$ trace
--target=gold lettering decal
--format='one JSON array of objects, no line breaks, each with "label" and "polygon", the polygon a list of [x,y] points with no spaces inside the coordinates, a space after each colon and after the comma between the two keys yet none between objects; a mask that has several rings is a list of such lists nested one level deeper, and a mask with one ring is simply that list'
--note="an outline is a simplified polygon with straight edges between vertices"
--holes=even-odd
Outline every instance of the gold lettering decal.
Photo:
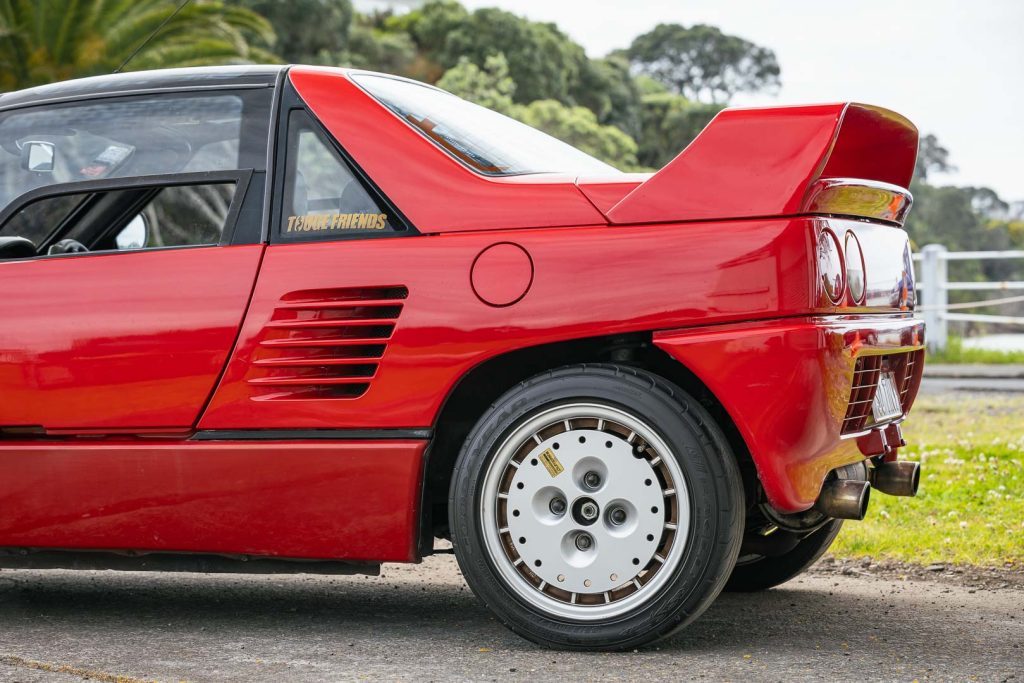
[{"label": "gold lettering decal", "polygon": [[386,230],[388,217],[385,213],[331,213],[327,214],[289,215],[284,232],[325,232],[343,230]]}]

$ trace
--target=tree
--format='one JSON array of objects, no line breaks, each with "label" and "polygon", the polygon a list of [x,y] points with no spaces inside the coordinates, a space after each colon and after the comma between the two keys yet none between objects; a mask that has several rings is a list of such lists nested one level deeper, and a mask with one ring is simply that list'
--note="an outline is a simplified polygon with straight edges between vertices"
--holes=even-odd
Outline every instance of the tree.
[{"label": "tree", "polygon": [[335,54],[321,53],[319,61],[364,69],[381,71],[406,76],[416,76],[413,66],[417,58],[416,46],[407,33],[385,31],[358,23],[351,30],[347,49]]},{"label": "tree", "polygon": [[[81,0],[71,3],[54,0],[38,0],[34,2],[0,2],[0,89],[16,89],[78,77],[110,73],[120,66],[181,4],[170,0]],[[226,5],[218,0],[197,0],[187,5],[171,18],[129,64],[127,70],[254,61],[273,61],[273,56],[248,44],[247,36],[257,36],[269,45],[273,40],[273,29],[264,18],[246,8]]]},{"label": "tree", "polygon": [[466,58],[462,58],[456,66],[446,72],[437,82],[437,86],[467,100],[504,114],[512,114],[514,109],[513,100],[516,85],[509,75],[508,64],[502,53],[488,57],[482,70]]},{"label": "tree", "polygon": [[277,38],[274,49],[288,63],[315,63],[322,52],[335,53],[345,50],[353,18],[353,8],[350,0],[232,0],[232,4],[241,5],[265,17],[273,27]]},{"label": "tree", "polygon": [[914,174],[915,179],[926,180],[929,172],[945,173],[957,170],[949,161],[949,151],[941,145],[934,134],[927,134],[919,139],[919,149]]},{"label": "tree", "polygon": [[407,32],[421,51],[435,53],[443,50],[449,33],[470,22],[470,13],[456,0],[431,0],[419,8],[406,13],[388,18],[388,30]]},{"label": "tree", "polygon": [[[916,250],[930,243],[942,244],[951,251],[1024,249],[1024,231],[1020,222],[1003,220],[993,217],[988,211],[998,212],[1006,206],[991,189],[983,188],[947,186],[937,187],[922,181],[914,181],[910,188],[914,197],[914,205],[904,225]],[[959,281],[988,280],[992,281],[1013,280],[1022,278],[1021,266],[1012,260],[984,260],[980,261],[954,261],[949,264],[949,279]],[[950,299],[954,302],[978,299],[977,292],[950,292]]]},{"label": "tree", "polygon": [[[643,96],[641,102],[642,131],[638,140],[639,146],[638,160],[641,165],[654,168],[660,168],[673,158],[689,144],[722,108],[721,105],[693,102],[680,95],[663,90],[659,92],[651,92]],[[650,83],[643,86],[650,89]]]},{"label": "tree", "polygon": [[595,113],[599,122],[606,125],[614,125],[635,138],[641,134],[640,95],[635,81],[631,74],[628,59],[621,56],[610,56],[602,59],[585,60],[582,66],[579,80],[570,93],[574,102],[588,108]]},{"label": "tree", "polygon": [[571,92],[578,81],[586,56],[581,46],[573,42],[553,24],[533,22],[506,11],[493,8],[482,8],[469,13],[456,2],[436,0],[393,20],[392,27],[408,32],[421,50],[431,59],[446,69],[456,66],[463,56],[481,68],[488,56],[503,53],[508,63],[510,75],[517,85],[515,99],[519,103],[548,98],[571,104]]},{"label": "tree", "polygon": [[728,102],[737,92],[755,92],[777,88],[780,83],[780,69],[773,51],[756,45],[744,39],[722,33],[717,27],[700,24],[687,28],[677,24],[659,24],[655,29],[636,38],[628,49],[627,54],[637,71],[651,76],[675,92],[697,101]]},{"label": "tree", "polygon": [[630,136],[614,126],[601,125],[592,111],[580,106],[569,107],[555,100],[539,100],[516,108],[514,113],[516,118],[531,126],[539,129],[615,167],[625,171],[638,170],[637,144]]}]

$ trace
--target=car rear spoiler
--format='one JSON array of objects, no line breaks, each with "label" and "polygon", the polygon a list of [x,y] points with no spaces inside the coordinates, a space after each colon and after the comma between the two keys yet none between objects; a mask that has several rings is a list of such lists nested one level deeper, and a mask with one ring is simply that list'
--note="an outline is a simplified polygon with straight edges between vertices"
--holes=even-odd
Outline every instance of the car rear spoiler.
[{"label": "car rear spoiler", "polygon": [[617,224],[816,214],[855,216],[902,224],[912,200],[908,189],[915,166],[918,146],[918,130],[907,118],[886,109],[854,103],[750,109],[727,109],[719,113],[678,156],[604,212],[610,223]]}]

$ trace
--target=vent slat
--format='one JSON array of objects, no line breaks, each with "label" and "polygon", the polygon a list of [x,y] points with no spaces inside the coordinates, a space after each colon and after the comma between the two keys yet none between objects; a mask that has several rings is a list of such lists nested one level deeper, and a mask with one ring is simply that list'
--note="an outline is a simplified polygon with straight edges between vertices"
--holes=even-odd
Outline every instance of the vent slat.
[{"label": "vent slat", "polygon": [[[270,393],[265,393],[252,398],[258,401],[293,400],[355,399],[363,395],[370,388],[368,383],[354,384],[328,386],[292,387],[284,387]],[[272,387],[260,387],[265,392]]]},{"label": "vent slat", "polygon": [[321,302],[284,302],[277,305],[277,310],[328,310],[365,307],[402,307],[404,302],[402,299],[355,299],[357,300]]},{"label": "vent slat", "polygon": [[261,341],[259,345],[270,347],[335,347],[358,346],[373,345],[390,339],[390,335],[379,337],[329,338],[318,339],[314,338],[290,338],[270,339]]},{"label": "vent slat", "polygon": [[380,356],[358,356],[339,358],[310,356],[297,358],[290,357],[286,358],[263,358],[253,361],[253,365],[264,367],[283,367],[336,366],[361,365],[372,364]]},{"label": "vent slat", "polygon": [[346,384],[365,384],[374,377],[370,376],[354,376],[348,377],[326,376],[318,377],[261,377],[248,379],[248,383],[256,385],[277,386],[304,386],[308,387],[341,385]]},{"label": "vent slat", "polygon": [[401,285],[389,285],[384,286],[305,290],[290,292],[282,297],[281,304],[286,305],[297,303],[308,305],[313,304],[343,302],[357,302],[371,300],[402,301],[408,297],[408,289]]},{"label": "vent slat", "polygon": [[285,329],[305,329],[330,328],[385,326],[394,324],[395,318],[354,318],[348,319],[304,320],[286,320],[274,321],[267,323],[266,328]]}]

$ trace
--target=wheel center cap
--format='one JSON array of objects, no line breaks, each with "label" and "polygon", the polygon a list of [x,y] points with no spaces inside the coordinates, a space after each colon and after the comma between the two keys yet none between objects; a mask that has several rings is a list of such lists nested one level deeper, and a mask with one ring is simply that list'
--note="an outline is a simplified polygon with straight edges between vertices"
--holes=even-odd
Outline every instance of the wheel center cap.
[{"label": "wheel center cap", "polygon": [[579,524],[585,526],[592,525],[600,516],[600,509],[597,503],[592,499],[588,497],[581,497],[574,502],[572,510],[573,519]]}]

